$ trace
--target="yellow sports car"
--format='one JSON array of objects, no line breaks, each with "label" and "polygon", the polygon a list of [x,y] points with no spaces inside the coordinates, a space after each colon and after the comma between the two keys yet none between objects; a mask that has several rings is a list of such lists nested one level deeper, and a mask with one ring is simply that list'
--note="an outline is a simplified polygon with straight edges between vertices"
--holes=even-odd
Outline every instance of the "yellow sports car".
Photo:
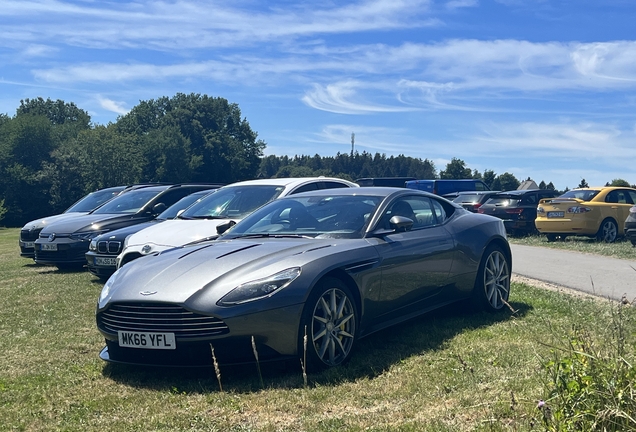
[{"label": "yellow sports car", "polygon": [[624,187],[614,187],[606,186],[575,189],[569,191],[559,197],[540,200],[537,210],[536,227],[539,232],[546,235],[549,241],[553,241],[559,238],[564,238],[571,235],[596,237],[600,241],[611,243],[615,241],[619,234],[623,233],[625,220],[629,214],[629,210],[636,202],[636,189]]}]

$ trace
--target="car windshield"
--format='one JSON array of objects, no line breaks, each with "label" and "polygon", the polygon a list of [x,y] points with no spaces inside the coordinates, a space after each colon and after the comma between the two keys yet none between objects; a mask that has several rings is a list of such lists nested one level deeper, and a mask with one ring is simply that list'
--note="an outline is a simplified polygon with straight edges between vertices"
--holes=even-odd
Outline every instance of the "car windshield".
[{"label": "car windshield", "polygon": [[186,209],[197,201],[201,199],[206,195],[212,192],[212,190],[204,190],[206,191],[196,192],[183,198],[168,208],[156,217],[159,220],[165,220],[172,219],[176,218],[179,212]]},{"label": "car windshield", "polygon": [[496,196],[490,197],[486,203],[487,205],[506,206],[516,205],[519,202],[520,198],[519,196],[503,195],[498,195]]},{"label": "car windshield", "polygon": [[321,196],[291,197],[274,201],[255,212],[233,227],[223,238],[230,238],[258,236],[270,237],[283,236],[305,236],[327,238],[360,238],[382,199],[381,197],[355,195],[335,196],[331,195]]},{"label": "car windshield", "polygon": [[572,198],[579,199],[583,201],[590,201],[596,196],[597,196],[600,190],[592,190],[587,189],[583,190],[571,190],[558,197],[561,198]]},{"label": "car windshield", "polygon": [[66,210],[65,213],[76,212],[90,212],[107,201],[117,196],[123,189],[123,187],[115,189],[111,188],[90,193],[78,201]]},{"label": "car windshield", "polygon": [[136,213],[146,204],[162,191],[154,190],[144,190],[144,189],[127,192],[113,199],[93,212],[93,214],[109,214],[132,213]]},{"label": "car windshield", "polygon": [[479,202],[481,197],[484,195],[480,194],[459,194],[454,200],[453,198],[453,202],[460,203],[470,203]]},{"label": "car windshield", "polygon": [[239,186],[222,188],[193,205],[181,214],[179,218],[186,219],[220,219],[243,218],[261,206],[278,197],[284,191],[284,186],[276,185],[257,185],[251,186],[245,185]]}]

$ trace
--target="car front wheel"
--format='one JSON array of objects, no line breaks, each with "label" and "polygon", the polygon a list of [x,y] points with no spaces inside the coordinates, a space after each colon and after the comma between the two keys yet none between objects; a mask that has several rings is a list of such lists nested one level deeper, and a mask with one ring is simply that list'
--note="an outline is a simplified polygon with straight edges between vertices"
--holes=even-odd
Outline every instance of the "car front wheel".
[{"label": "car front wheel", "polygon": [[489,311],[497,311],[503,308],[508,301],[510,290],[510,264],[501,248],[497,246],[491,246],[486,251],[480,264],[475,285],[474,292],[475,301],[477,305]]},{"label": "car front wheel", "polygon": [[349,359],[357,336],[358,314],[355,301],[349,289],[341,280],[334,278],[326,278],[319,283],[309,297],[305,306],[300,328],[299,353],[310,372],[342,364]]},{"label": "car front wheel", "polygon": [[599,241],[607,243],[613,243],[617,239],[618,233],[618,228],[616,222],[610,218],[603,220],[596,236]]}]

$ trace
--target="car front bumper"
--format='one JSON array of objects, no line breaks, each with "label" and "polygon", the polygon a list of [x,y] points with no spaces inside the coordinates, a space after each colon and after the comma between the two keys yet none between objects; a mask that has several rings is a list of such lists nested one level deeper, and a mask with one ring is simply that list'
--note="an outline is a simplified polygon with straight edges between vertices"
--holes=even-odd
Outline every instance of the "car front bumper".
[{"label": "car front bumper", "polygon": [[237,364],[256,361],[252,341],[253,337],[259,362],[297,357],[299,324],[304,304],[297,304],[239,316],[230,316],[220,319],[229,329],[224,333],[216,336],[181,338],[176,335],[176,350],[132,348],[119,346],[117,333],[104,331],[103,325],[99,324],[102,317],[98,315],[98,329],[105,338],[106,346],[100,353],[100,358],[107,362],[142,365],[161,366],[213,367],[212,347],[214,349],[214,356],[219,364]]}]

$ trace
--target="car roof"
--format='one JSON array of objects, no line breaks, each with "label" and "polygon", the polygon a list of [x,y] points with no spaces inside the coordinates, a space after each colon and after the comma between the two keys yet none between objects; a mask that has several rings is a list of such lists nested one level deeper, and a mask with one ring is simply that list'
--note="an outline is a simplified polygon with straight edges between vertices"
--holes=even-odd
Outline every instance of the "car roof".
[{"label": "car roof", "polygon": [[245,186],[251,186],[266,185],[277,186],[294,187],[306,183],[316,181],[333,181],[344,182],[348,184],[352,187],[357,187],[358,185],[347,180],[331,177],[302,177],[298,178],[282,178],[260,179],[250,180],[233,183],[224,187]]},{"label": "car roof", "polygon": [[302,196],[311,196],[309,195],[320,196],[330,195],[339,196],[350,196],[359,195],[383,197],[387,197],[394,194],[401,195],[411,195],[416,194],[438,198],[442,198],[440,196],[427,192],[415,189],[395,187],[364,186],[366,187],[327,189],[317,190],[300,193],[289,196],[291,198]]}]

